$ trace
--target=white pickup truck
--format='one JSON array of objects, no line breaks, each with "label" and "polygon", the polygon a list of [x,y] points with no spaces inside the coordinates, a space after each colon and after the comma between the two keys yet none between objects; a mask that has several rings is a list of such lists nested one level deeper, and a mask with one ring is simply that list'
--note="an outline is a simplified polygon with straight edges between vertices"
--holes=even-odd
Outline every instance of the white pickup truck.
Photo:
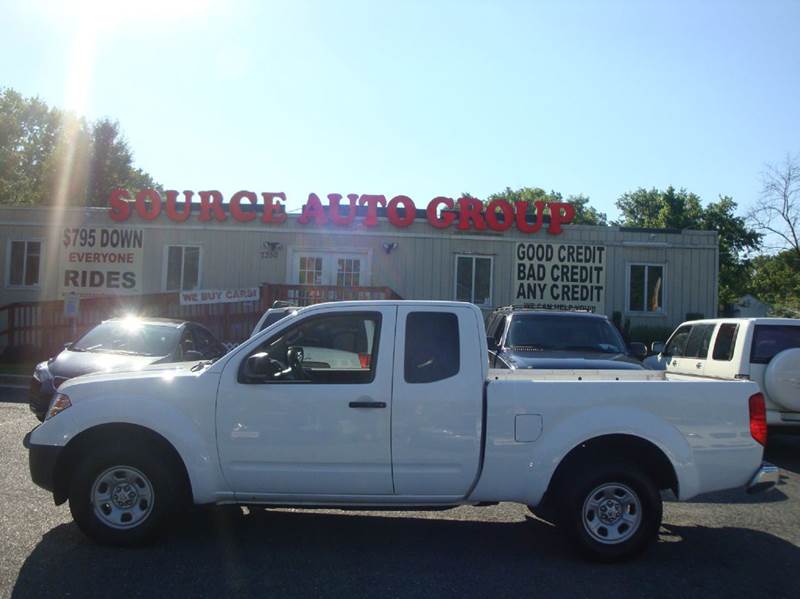
[{"label": "white pickup truck", "polygon": [[153,538],[171,514],[189,503],[420,509],[510,501],[522,503],[558,525],[587,555],[606,561],[634,555],[656,538],[662,515],[661,490],[671,489],[681,501],[702,493],[740,487],[761,491],[775,485],[778,469],[761,461],[766,434],[762,398],[755,383],[673,379],[668,373],[644,371],[489,371],[482,315],[474,305],[454,302],[373,302],[316,304],[284,318],[215,361],[166,365],[124,374],[91,374],[67,381],[53,397],[46,420],[26,437],[32,479],[52,493],[57,504],[68,500],[74,520],[89,537],[108,544],[136,544]]},{"label": "white pickup truck", "polygon": [[666,345],[654,344],[653,349],[660,353],[645,359],[645,366],[654,369],[665,369],[669,374],[727,380],[749,380],[757,383],[765,398],[768,427],[800,429],[800,319],[776,318],[720,318],[684,322],[673,332]]}]

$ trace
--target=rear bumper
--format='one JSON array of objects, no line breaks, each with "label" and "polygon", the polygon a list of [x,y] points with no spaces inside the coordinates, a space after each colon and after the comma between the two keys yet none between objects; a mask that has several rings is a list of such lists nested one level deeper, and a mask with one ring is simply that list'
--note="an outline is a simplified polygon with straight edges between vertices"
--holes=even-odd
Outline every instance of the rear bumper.
[{"label": "rear bumper", "polygon": [[54,481],[56,464],[63,448],[60,446],[53,446],[33,444],[30,441],[30,431],[23,440],[23,444],[29,451],[29,467],[32,481],[38,486],[44,489],[52,492],[55,487]]},{"label": "rear bumper", "polygon": [[766,491],[774,487],[778,482],[780,473],[779,469],[775,466],[767,462],[762,462],[761,466],[754,474],[746,488],[748,493],[757,493]]}]

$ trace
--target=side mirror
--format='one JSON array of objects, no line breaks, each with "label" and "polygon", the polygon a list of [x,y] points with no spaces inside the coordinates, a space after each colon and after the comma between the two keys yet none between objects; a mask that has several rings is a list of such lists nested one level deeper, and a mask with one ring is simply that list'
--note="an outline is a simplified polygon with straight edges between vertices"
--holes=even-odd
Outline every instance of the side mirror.
[{"label": "side mirror", "polygon": [[273,373],[274,369],[271,363],[268,352],[259,352],[248,357],[246,363],[245,369],[247,374],[253,376],[267,376]]},{"label": "side mirror", "polygon": [[660,354],[664,352],[665,346],[664,342],[652,342],[651,347],[651,352],[654,354]]},{"label": "side mirror", "polygon": [[637,359],[642,360],[647,357],[647,348],[645,344],[640,342],[631,342],[629,345],[629,350],[632,355]]},{"label": "side mirror", "polygon": [[303,372],[304,351],[302,347],[296,346],[288,347],[287,354],[287,363],[292,370],[298,372]]}]

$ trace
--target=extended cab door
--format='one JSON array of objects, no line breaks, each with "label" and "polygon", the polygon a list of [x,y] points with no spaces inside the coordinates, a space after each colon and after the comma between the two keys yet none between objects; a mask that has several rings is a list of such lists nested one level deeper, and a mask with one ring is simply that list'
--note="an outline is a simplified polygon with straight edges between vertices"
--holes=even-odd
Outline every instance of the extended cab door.
[{"label": "extended cab door", "polygon": [[480,465],[484,371],[487,359],[480,328],[484,326],[477,310],[469,307],[417,306],[399,306],[395,354],[392,429],[392,455],[395,491],[399,495],[460,498],[467,494],[475,479]]},{"label": "extended cab door", "polygon": [[393,493],[390,451],[391,384],[396,306],[380,306],[361,311],[333,308],[289,319],[280,329],[228,362],[221,377],[217,406],[217,431],[219,452],[224,475],[239,498],[306,497],[316,495],[379,495]]}]

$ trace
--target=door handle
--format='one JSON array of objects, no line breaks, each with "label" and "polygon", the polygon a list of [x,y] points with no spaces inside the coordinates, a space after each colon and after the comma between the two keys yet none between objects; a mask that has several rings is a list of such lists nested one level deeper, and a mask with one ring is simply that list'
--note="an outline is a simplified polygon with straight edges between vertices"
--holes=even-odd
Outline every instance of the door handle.
[{"label": "door handle", "polygon": [[352,401],[348,403],[350,408],[386,408],[386,402],[374,401]]},{"label": "door handle", "polygon": [[698,369],[702,367],[702,362],[697,362],[696,364],[696,368],[698,368]]}]

